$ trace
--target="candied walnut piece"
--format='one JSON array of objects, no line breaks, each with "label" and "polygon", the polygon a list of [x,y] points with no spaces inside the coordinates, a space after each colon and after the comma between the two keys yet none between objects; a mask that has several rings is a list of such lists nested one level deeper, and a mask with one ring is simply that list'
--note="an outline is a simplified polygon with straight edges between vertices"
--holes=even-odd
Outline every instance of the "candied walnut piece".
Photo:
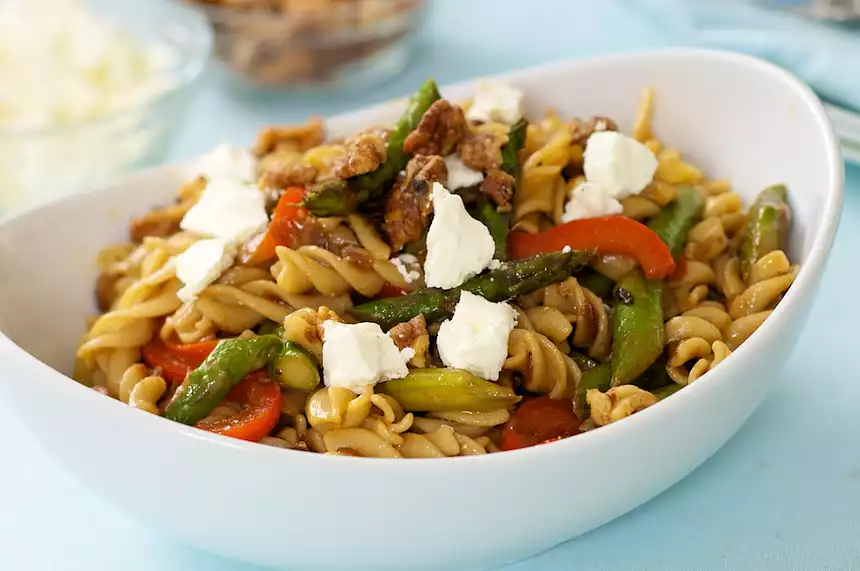
[{"label": "candied walnut piece", "polygon": [[419,315],[406,322],[395,325],[388,333],[400,351],[409,347],[415,351],[415,355],[409,360],[408,365],[414,368],[426,368],[428,365],[430,337],[427,328],[426,321],[423,315]]},{"label": "candied walnut piece", "polygon": [[253,152],[257,157],[262,157],[276,150],[284,150],[305,151],[319,145],[323,142],[325,133],[322,120],[318,118],[313,118],[303,125],[297,125],[278,127],[268,127],[259,132]]},{"label": "candied walnut piece", "polygon": [[180,204],[162,208],[155,209],[140,216],[136,217],[131,221],[129,229],[130,236],[132,241],[137,243],[142,242],[145,237],[167,237],[177,233],[180,229],[180,223],[187,211],[189,207]]},{"label": "candied walnut piece", "polygon": [[398,252],[408,243],[418,239],[426,228],[428,218],[432,208],[431,196],[433,182],[447,183],[447,168],[442,157],[418,155],[412,158],[407,165],[406,173],[399,175],[386,203],[384,227],[394,252]]},{"label": "candied walnut piece", "polygon": [[502,147],[506,141],[506,136],[502,136],[489,132],[469,132],[458,146],[458,154],[465,165],[473,169],[484,172],[488,172],[494,169],[500,169],[502,162]]},{"label": "candied walnut piece", "polygon": [[315,181],[317,174],[317,169],[311,165],[295,163],[288,165],[272,165],[263,172],[259,181],[260,188],[285,189],[292,186],[304,186]]},{"label": "candied walnut piece", "polygon": [[572,145],[578,145],[585,146],[587,140],[594,132],[601,131],[617,131],[617,126],[615,122],[610,119],[605,117],[596,116],[583,123],[578,119],[574,119],[569,126],[572,137]]},{"label": "candied walnut piece", "polygon": [[404,141],[403,148],[404,152],[414,154],[446,156],[454,150],[466,134],[466,120],[461,108],[443,99],[434,102],[424,114],[416,128],[407,137]]},{"label": "candied walnut piece", "polygon": [[382,138],[372,133],[363,133],[347,141],[347,151],[346,156],[339,160],[334,167],[334,175],[341,179],[346,179],[375,171],[382,165],[386,157],[386,144]]},{"label": "candied walnut piece", "polygon": [[486,175],[479,188],[480,192],[490,198],[498,207],[500,212],[506,212],[511,210],[511,200],[513,196],[514,186],[515,180],[513,176],[499,169],[492,169]]}]

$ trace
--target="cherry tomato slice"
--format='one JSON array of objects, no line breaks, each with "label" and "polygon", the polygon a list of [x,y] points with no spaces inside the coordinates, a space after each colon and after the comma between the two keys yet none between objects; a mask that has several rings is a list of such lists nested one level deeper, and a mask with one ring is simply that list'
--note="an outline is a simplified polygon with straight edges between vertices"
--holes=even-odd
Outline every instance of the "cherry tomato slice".
[{"label": "cherry tomato slice", "polygon": [[572,404],[569,399],[555,400],[548,397],[540,397],[525,402],[505,425],[502,430],[501,445],[502,450],[512,450],[531,446],[578,434],[581,422],[573,412]]},{"label": "cherry tomato slice", "polygon": [[150,368],[160,367],[164,378],[172,382],[182,382],[190,371],[198,367],[214,349],[218,343],[217,339],[190,344],[166,343],[157,335],[152,341],[142,348],[143,359]]},{"label": "cherry tomato slice", "polygon": [[282,398],[279,384],[268,377],[267,372],[259,371],[250,374],[232,390],[226,399],[242,405],[242,410],[233,416],[224,419],[198,422],[195,426],[201,429],[239,439],[256,442],[266,436],[276,425],[280,417]]}]

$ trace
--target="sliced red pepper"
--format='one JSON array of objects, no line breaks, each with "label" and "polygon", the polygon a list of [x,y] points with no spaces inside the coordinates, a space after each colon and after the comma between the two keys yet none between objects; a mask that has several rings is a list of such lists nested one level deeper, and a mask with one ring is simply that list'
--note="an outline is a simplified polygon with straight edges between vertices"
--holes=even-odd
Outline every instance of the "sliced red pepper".
[{"label": "sliced red pepper", "polygon": [[281,411],[282,398],[279,384],[268,377],[266,371],[260,371],[250,374],[241,382],[232,389],[226,400],[242,405],[242,410],[236,414],[224,419],[198,422],[195,426],[201,429],[239,439],[256,442],[268,435],[278,422]]},{"label": "sliced red pepper", "polygon": [[299,205],[305,193],[304,187],[288,187],[280,198],[277,204],[268,228],[261,240],[241,256],[242,263],[249,265],[257,265],[265,263],[275,257],[275,250],[278,245],[295,247],[295,238],[301,226],[301,222],[307,218],[309,212]]},{"label": "sliced red pepper", "polygon": [[508,242],[509,254],[515,259],[526,258],[537,254],[561,250],[566,246],[576,250],[595,250],[601,255],[627,255],[635,258],[649,279],[663,279],[675,270],[675,262],[668,247],[657,234],[643,224],[625,216],[609,216],[576,220],[559,225],[543,232],[533,234],[517,231],[511,233]]},{"label": "sliced red pepper", "polygon": [[526,401],[503,427],[501,439],[501,449],[506,450],[512,450],[536,445],[553,441],[578,434],[582,422],[573,412],[572,402],[568,399],[555,400],[548,397],[541,397]]},{"label": "sliced red pepper", "polygon": [[389,282],[385,282],[379,292],[373,299],[379,299],[395,297],[405,295],[409,292]]},{"label": "sliced red pepper", "polygon": [[165,379],[176,383],[183,382],[188,373],[198,367],[214,349],[220,340],[215,339],[191,344],[169,343],[165,342],[158,335],[142,348],[142,356],[148,367],[153,368],[160,368]]}]

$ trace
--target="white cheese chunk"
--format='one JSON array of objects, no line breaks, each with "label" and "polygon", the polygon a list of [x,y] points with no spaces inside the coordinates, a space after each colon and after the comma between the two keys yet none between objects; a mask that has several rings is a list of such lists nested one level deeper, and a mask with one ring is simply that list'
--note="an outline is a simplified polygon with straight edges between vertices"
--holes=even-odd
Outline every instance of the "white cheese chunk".
[{"label": "white cheese chunk", "polygon": [[210,181],[218,179],[222,179],[227,181],[252,183],[256,181],[257,166],[255,158],[245,149],[222,144],[198,160],[191,168],[191,176],[204,176]]},{"label": "white cheese chunk", "polygon": [[568,222],[573,220],[620,214],[623,208],[620,202],[598,184],[591,182],[586,182],[577,186],[565,206],[564,212],[561,218],[562,222]]},{"label": "white cheese chunk", "polygon": [[613,198],[620,199],[639,193],[652,181],[657,168],[657,159],[648,147],[636,140],[618,132],[604,131],[592,134],[587,141],[584,157],[584,172],[587,180],[600,185]]},{"label": "white cheese chunk", "polygon": [[322,357],[324,384],[328,387],[342,387],[359,394],[367,385],[375,385],[379,382],[405,377],[408,373],[406,362],[411,357],[408,351],[401,353],[390,336],[384,333],[376,323],[345,324],[333,321],[326,321],[322,324],[323,330],[323,341]]},{"label": "white cheese chunk", "polygon": [[222,273],[232,265],[236,252],[235,246],[226,240],[218,238],[197,241],[175,258],[176,270],[177,277],[184,285],[177,294],[180,300],[184,302],[190,302],[209,285],[218,279]]},{"label": "white cheese chunk", "polygon": [[466,166],[457,154],[448,155],[444,160],[448,171],[447,184],[448,189],[452,191],[462,188],[467,188],[477,185],[483,181],[484,177],[483,173]]},{"label": "white cheese chunk", "polygon": [[265,207],[265,197],[256,186],[218,179],[210,181],[198,202],[188,211],[180,224],[181,229],[209,237],[217,237],[236,242],[242,242],[263,229],[268,223],[268,216]]},{"label": "white cheese chunk", "polygon": [[465,370],[479,377],[493,381],[497,380],[508,352],[508,339],[516,323],[517,317],[516,311],[507,303],[494,303],[467,291],[463,291],[452,318],[441,324],[437,338],[437,346],[441,359],[446,366]]},{"label": "white cheese chunk", "polygon": [[494,259],[488,264],[488,269],[493,270],[497,269],[501,267],[502,263],[500,260]]},{"label": "white cheese chunk", "polygon": [[523,92],[504,83],[493,81],[479,81],[476,86],[474,97],[466,115],[467,119],[486,122],[496,122],[512,124],[518,121],[523,115]]},{"label": "white cheese chunk", "polygon": [[[401,275],[406,283],[413,283],[421,278],[421,274],[416,270],[408,268],[406,264],[409,263],[413,263],[417,262],[417,258],[415,258],[415,262],[409,262],[405,260],[403,255],[394,257],[389,260],[391,262]],[[410,256],[410,258],[414,258],[414,256]]]},{"label": "white cheese chunk", "polygon": [[427,286],[448,289],[456,287],[486,268],[494,256],[495,246],[492,236],[486,226],[469,215],[460,197],[449,192],[437,181],[433,187],[433,195],[434,217],[427,234],[427,254],[424,266],[425,279]]}]

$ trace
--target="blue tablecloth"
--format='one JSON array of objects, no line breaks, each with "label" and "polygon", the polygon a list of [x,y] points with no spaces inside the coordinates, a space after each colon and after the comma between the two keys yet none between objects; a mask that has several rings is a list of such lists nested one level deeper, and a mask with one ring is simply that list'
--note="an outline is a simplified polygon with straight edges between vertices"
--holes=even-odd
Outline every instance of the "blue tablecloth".
[{"label": "blue tablecloth", "polygon": [[[722,450],[677,486],[627,516],[545,554],[511,567],[508,571],[543,571],[566,569],[605,571],[803,571],[860,569],[860,454],[858,450],[860,388],[850,358],[853,344],[852,321],[857,318],[856,285],[860,280],[855,244],[860,243],[860,169],[850,167],[843,225],[815,309],[796,353],[762,407]],[[217,81],[206,89],[173,153],[177,159],[209,149],[217,142],[249,143],[259,127],[272,122],[301,120],[310,113],[329,114],[408,92],[429,74],[444,82],[571,57],[670,43],[664,32],[642,27],[639,19],[624,10],[625,0],[528,0],[435,0],[425,29],[418,57],[404,76],[371,91],[346,95],[269,95],[240,99],[220,89]],[[0,439],[4,458],[0,466],[0,570],[251,571],[249,567],[193,550],[138,524],[75,482],[24,433],[4,403],[0,402]],[[513,514],[516,502],[529,499],[511,497]]]}]

